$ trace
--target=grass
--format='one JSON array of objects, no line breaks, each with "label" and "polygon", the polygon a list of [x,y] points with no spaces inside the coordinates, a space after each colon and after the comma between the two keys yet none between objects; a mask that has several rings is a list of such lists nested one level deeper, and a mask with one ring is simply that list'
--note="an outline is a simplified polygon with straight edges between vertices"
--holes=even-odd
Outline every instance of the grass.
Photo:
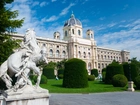
[{"label": "grass", "polygon": [[99,81],[89,81],[89,87],[85,88],[66,88],[62,87],[62,82],[63,82],[62,80],[48,79],[48,83],[46,84],[41,84],[40,86],[43,88],[48,89],[50,93],[84,93],[82,94],[90,93],[105,92],[111,92],[122,91],[126,91],[127,89],[127,87],[113,87],[113,85],[104,84],[103,82]]}]

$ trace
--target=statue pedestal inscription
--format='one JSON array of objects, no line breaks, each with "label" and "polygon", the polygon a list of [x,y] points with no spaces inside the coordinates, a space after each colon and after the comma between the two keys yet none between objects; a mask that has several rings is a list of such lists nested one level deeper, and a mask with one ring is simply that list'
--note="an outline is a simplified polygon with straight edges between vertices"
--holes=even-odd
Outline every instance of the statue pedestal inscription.
[{"label": "statue pedestal inscription", "polygon": [[49,105],[49,95],[50,97],[48,90],[44,89],[37,87],[39,88],[36,88],[32,86],[27,85],[27,87],[26,85],[23,89],[16,92],[7,92],[7,98],[5,98],[6,104],[7,105]]}]

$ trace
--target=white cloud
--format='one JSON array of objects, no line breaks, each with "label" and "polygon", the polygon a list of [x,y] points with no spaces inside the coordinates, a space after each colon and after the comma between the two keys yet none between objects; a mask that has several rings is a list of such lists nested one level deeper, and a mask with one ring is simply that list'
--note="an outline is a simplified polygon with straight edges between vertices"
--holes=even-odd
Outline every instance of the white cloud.
[{"label": "white cloud", "polygon": [[109,26],[107,27],[113,27],[118,24],[116,23],[112,23],[107,25]]},{"label": "white cloud", "polygon": [[58,16],[54,16],[54,15],[48,18],[44,18],[40,21],[45,22],[50,22],[58,20],[61,16],[66,15],[71,7],[75,5],[76,4],[71,3],[68,7],[64,8]]},{"label": "white cloud", "polygon": [[55,16],[51,16],[51,17],[47,19],[45,18],[42,19],[43,22],[50,22],[54,21],[58,19],[59,18]]},{"label": "white cloud", "polygon": [[40,2],[36,1],[34,2],[33,2],[32,6],[36,6],[40,4],[38,3]]},{"label": "white cloud", "polygon": [[41,2],[40,5],[42,7],[46,5],[48,3],[46,2]]},{"label": "white cloud", "polygon": [[70,8],[76,4],[71,3],[68,7],[64,8],[59,15],[59,16],[63,16],[63,15],[67,14]]},{"label": "white cloud", "polygon": [[52,2],[56,2],[58,0],[51,0]]},{"label": "white cloud", "polygon": [[100,17],[99,20],[104,20],[106,18],[104,17]]},{"label": "white cloud", "polygon": [[100,46],[108,48],[111,48],[121,50],[126,50],[130,51],[131,57],[138,57],[139,60],[140,58],[140,53],[139,55],[140,51],[140,19],[137,20],[123,26],[128,28],[127,29],[118,31],[116,32],[112,32],[106,33],[102,35],[98,35],[96,38],[97,41],[99,45]]}]

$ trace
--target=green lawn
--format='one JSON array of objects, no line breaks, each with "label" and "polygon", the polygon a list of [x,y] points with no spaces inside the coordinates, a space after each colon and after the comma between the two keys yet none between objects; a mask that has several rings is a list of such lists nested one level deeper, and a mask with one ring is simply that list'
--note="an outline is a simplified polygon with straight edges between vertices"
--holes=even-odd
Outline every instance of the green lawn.
[{"label": "green lawn", "polygon": [[48,89],[50,93],[90,93],[105,92],[109,92],[122,91],[126,91],[127,89],[127,87],[113,87],[113,85],[109,85],[102,83],[104,82],[96,81],[89,81],[89,87],[85,88],[66,88],[62,87],[62,80],[48,79],[48,83],[46,84],[41,84],[40,86],[43,88]]}]

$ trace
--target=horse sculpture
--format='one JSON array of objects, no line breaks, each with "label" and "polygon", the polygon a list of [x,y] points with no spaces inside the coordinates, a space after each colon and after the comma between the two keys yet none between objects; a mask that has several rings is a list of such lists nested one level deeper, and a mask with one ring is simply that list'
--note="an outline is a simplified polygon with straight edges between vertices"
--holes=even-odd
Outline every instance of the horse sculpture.
[{"label": "horse sculpture", "polygon": [[[42,49],[37,45],[37,43],[34,30],[33,29],[29,29],[28,31],[27,29],[24,39],[24,41],[21,46],[18,50],[18,51],[9,56],[9,57],[0,67],[0,76],[2,80],[6,83],[6,87],[9,89],[13,88],[17,90],[18,89],[28,84],[28,85],[32,85],[31,80],[30,81],[29,76],[30,70],[32,70],[36,73],[38,77],[37,78],[36,86],[38,87],[39,86],[42,73],[42,72],[41,68],[36,65],[38,62],[42,61],[46,63],[48,63],[46,56],[46,49],[44,45]],[[17,78],[17,81],[13,87],[12,85],[12,80],[11,78],[14,74]]]}]

